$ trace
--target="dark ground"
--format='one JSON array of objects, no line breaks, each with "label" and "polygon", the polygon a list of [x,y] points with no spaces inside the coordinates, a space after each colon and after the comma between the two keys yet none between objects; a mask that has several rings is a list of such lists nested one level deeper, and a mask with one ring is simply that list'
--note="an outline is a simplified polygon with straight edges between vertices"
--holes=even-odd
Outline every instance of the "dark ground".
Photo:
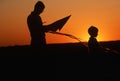
[{"label": "dark ground", "polygon": [[120,81],[120,65],[119,67],[120,61],[120,41],[112,41],[110,42],[101,42],[100,44],[105,47],[112,49],[115,53],[117,50],[118,54],[113,53],[111,52],[108,54],[103,55],[97,59],[95,60],[89,55],[88,54],[88,48],[82,44],[81,43],[77,43],[57,44],[48,44],[46,48],[46,49],[41,50],[39,49],[32,50],[28,45],[24,46],[18,46],[6,47],[2,47],[0,48],[1,54],[0,52],[1,60],[1,70],[2,78],[5,77],[4,80],[7,78],[12,79],[17,78],[23,80],[24,78],[28,80],[54,80],[61,81],[65,80],[89,81],[93,80],[98,81]]}]

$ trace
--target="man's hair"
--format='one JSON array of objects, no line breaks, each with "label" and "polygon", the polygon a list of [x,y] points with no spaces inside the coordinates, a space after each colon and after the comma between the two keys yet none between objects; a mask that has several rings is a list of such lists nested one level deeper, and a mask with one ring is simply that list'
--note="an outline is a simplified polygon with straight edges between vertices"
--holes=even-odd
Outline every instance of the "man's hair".
[{"label": "man's hair", "polygon": [[45,6],[43,2],[42,1],[38,1],[35,5],[34,10],[43,9],[45,8]]}]

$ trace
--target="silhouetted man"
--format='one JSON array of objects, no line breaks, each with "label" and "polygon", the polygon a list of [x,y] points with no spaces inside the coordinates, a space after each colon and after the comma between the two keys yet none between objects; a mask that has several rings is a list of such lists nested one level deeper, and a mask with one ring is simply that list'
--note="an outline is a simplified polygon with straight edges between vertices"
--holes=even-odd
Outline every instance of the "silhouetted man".
[{"label": "silhouetted man", "polygon": [[55,28],[53,29],[52,28],[47,26],[48,25],[44,26],[43,25],[42,20],[40,16],[39,16],[43,11],[45,7],[46,6],[42,3],[44,2],[39,1],[35,4],[34,9],[33,13],[32,11],[31,14],[28,16],[27,21],[28,27],[30,32],[31,38],[31,46],[34,47],[44,47],[46,45],[45,32],[50,31],[48,30],[55,30]]}]

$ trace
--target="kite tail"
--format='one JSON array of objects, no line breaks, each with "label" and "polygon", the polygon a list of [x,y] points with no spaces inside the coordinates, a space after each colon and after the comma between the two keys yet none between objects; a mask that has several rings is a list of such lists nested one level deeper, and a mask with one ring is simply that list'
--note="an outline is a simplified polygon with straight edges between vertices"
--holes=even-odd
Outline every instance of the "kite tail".
[{"label": "kite tail", "polygon": [[80,42],[81,42],[80,38],[78,38],[70,34],[62,33],[53,31],[49,31],[49,33],[62,35],[70,37],[70,38],[75,39]]}]

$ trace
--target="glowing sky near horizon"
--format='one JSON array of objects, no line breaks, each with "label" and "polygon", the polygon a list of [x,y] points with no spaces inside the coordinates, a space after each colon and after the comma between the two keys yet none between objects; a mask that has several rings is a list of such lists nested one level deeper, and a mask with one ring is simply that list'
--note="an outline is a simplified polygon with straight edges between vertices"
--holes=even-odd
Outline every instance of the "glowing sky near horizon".
[{"label": "glowing sky near horizon", "polygon": [[[48,24],[53,22],[66,16],[71,15],[73,15],[71,17],[60,32],[62,33],[66,33],[71,34],[81,39],[81,41],[88,41],[89,37],[87,30],[92,25],[96,26],[99,30],[99,34],[97,38],[100,42],[101,41],[120,40],[120,0],[40,0],[44,2],[45,6],[46,6],[44,11],[41,15],[43,22],[47,22],[44,24]],[[26,45],[30,44],[30,37],[28,29],[26,20],[28,15],[33,11],[34,5],[38,0],[0,0],[0,46],[22,45]],[[46,40],[48,44],[51,43],[61,43],[78,42],[77,40],[69,38],[69,37],[58,35],[47,33],[46,34]]]}]

